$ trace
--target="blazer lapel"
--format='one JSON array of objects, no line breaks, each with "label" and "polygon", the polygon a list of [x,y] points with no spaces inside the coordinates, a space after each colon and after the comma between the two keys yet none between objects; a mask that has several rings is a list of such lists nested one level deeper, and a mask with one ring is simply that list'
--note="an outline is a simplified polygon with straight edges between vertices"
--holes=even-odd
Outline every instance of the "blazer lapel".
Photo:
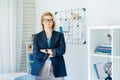
[{"label": "blazer lapel", "polygon": [[44,46],[48,48],[47,38],[46,35],[45,31],[42,31],[42,39]]},{"label": "blazer lapel", "polygon": [[54,45],[55,39],[55,31],[53,30],[50,43],[50,44],[51,49]]}]

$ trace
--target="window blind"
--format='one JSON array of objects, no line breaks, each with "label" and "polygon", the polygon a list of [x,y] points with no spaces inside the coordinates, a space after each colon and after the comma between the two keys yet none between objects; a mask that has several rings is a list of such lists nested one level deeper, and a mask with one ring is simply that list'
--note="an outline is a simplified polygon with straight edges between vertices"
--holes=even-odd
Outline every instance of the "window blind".
[{"label": "window blind", "polygon": [[[35,32],[35,25],[36,27],[35,22],[35,14],[36,10],[35,12],[36,9],[35,4],[35,0],[23,0],[23,5],[22,14],[24,14],[20,17],[22,17],[22,23],[21,21],[22,27],[21,31],[18,26],[17,30],[18,29],[20,33],[19,33],[18,37],[21,37],[21,46],[21,50],[19,54],[21,55],[19,55],[19,59],[18,63],[19,61],[19,67],[18,65],[19,69],[20,72],[27,71],[27,61],[26,57],[27,59],[26,54],[26,44],[27,42],[31,42],[32,40],[32,34],[36,33]],[[18,45],[19,46],[20,48],[20,45]],[[20,19],[19,17],[18,19]],[[20,25],[19,23],[18,25]]]}]

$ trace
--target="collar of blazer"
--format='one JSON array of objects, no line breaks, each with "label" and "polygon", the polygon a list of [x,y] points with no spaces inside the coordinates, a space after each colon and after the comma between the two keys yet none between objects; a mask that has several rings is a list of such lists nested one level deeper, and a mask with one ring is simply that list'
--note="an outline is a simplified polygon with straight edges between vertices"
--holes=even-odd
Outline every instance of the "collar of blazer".
[{"label": "collar of blazer", "polygon": [[[50,43],[50,47],[51,49],[54,45],[55,37],[56,35],[54,30],[53,29],[52,34]],[[46,45],[48,49],[48,46],[46,34],[44,30],[41,32],[43,41],[45,45],[45,47]]]}]

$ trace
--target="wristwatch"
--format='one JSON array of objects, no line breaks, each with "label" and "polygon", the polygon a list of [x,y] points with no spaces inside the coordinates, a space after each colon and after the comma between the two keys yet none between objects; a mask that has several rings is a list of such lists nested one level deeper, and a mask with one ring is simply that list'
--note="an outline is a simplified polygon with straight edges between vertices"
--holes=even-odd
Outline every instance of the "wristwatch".
[{"label": "wristwatch", "polygon": [[48,49],[45,49],[46,55],[45,54],[44,59],[47,59],[48,57]]},{"label": "wristwatch", "polygon": [[45,49],[45,51],[48,55],[48,49]]}]

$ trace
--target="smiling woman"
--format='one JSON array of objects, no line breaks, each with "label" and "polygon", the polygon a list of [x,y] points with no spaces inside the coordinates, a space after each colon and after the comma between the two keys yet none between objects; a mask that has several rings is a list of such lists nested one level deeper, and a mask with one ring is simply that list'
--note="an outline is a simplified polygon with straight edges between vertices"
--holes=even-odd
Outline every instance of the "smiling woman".
[{"label": "smiling woman", "polygon": [[42,15],[41,19],[41,23],[42,27],[43,30],[37,34],[35,34],[33,45],[33,52],[34,58],[34,62],[32,66],[32,69],[31,74],[37,76],[45,78],[42,80],[64,80],[64,76],[67,76],[66,70],[65,63],[63,55],[64,55],[66,50],[66,46],[64,38],[64,34],[57,31],[55,31],[55,22],[53,16],[50,12],[46,12]]}]

